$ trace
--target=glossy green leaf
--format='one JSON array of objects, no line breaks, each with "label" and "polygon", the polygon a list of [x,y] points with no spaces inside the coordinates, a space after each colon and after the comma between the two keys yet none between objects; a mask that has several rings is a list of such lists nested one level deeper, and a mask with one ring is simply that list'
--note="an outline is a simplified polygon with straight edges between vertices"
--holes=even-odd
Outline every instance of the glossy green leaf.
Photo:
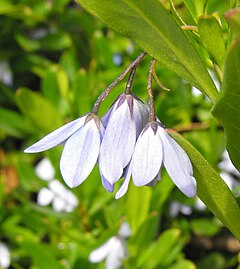
[{"label": "glossy green leaf", "polygon": [[201,38],[205,47],[215,62],[222,68],[223,66],[224,61],[225,57],[225,46],[222,29],[217,19],[213,16],[201,16],[198,20],[198,30]]},{"label": "glossy green leaf", "polygon": [[239,108],[240,100],[240,43],[235,43],[231,48],[227,56],[227,60],[226,60],[224,76],[222,88],[219,97],[215,106],[213,110],[213,115],[220,120],[224,128],[226,137],[227,148],[232,161],[239,170],[240,168],[240,157],[239,159],[240,151],[240,146],[239,142],[240,132],[240,106]]},{"label": "glossy green leaf", "polygon": [[240,210],[238,204],[234,198],[232,193],[229,189],[226,184],[219,175],[212,167],[196,149],[186,140],[179,134],[175,132],[169,130],[169,132],[174,139],[181,145],[191,159],[194,169],[194,176],[197,181],[197,195],[213,213],[217,217],[222,221],[229,230],[240,240]]},{"label": "glossy green leaf", "polygon": [[20,109],[25,116],[30,119],[34,126],[38,128],[43,131],[51,131],[57,128],[61,125],[62,125],[62,121],[59,115],[49,101],[43,98],[43,97],[36,93],[32,91],[25,88],[20,88],[17,92],[16,98],[17,100],[18,105]]},{"label": "glossy green leaf", "polygon": [[104,1],[104,9],[100,0],[77,0],[84,8],[112,28],[117,31],[129,37],[139,45],[143,50],[175,72],[203,91],[210,99],[214,101],[217,95],[217,91],[214,84],[198,54],[184,33],[163,7],[160,1],[156,0],[143,1],[133,0],[121,0],[117,1],[111,0]]}]

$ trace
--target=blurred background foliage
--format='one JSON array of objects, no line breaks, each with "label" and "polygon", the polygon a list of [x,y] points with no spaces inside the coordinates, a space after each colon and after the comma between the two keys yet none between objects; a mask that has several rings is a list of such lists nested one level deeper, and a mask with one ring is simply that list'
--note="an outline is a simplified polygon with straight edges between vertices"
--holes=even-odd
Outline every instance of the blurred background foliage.
[{"label": "blurred background foliage", "polygon": [[[188,199],[178,191],[164,172],[162,181],[152,188],[146,187],[136,188],[131,185],[126,195],[117,201],[112,193],[108,193],[103,189],[97,167],[80,187],[71,190],[78,200],[71,209],[65,210],[70,200],[56,192],[54,195],[61,200],[62,206],[46,205],[39,202],[40,189],[49,188],[49,183],[55,178],[65,186],[61,177],[58,165],[61,152],[61,147],[37,154],[23,154],[24,149],[49,132],[66,123],[90,111],[93,104],[98,96],[141,52],[130,40],[112,31],[86,12],[74,2],[69,0],[17,0],[0,0],[0,135],[1,141],[0,157],[1,163],[0,206],[0,242],[6,246],[10,253],[10,268],[18,269],[105,268],[104,263],[92,264],[87,260],[90,253],[117,233],[121,223],[128,222],[133,234],[127,241],[128,256],[123,260],[123,268],[164,268],[175,269],[210,268],[214,269],[237,268],[239,263],[239,244],[227,229],[204,206],[198,199]],[[159,63],[156,67],[156,73],[161,81],[171,92],[161,90],[156,82],[154,86],[155,104],[158,117],[167,126],[175,129],[184,135],[203,155],[217,171],[222,172],[229,165],[218,166],[222,160],[225,147],[223,131],[219,123],[210,114],[211,102],[185,81]],[[221,22],[225,43],[229,38],[228,26],[223,15],[234,5],[234,1],[221,1],[213,0],[208,2],[207,13],[215,15]],[[147,102],[147,79],[150,57],[146,57],[138,68],[133,87],[134,93],[143,100]],[[52,178],[45,180],[37,173],[36,167],[45,158],[49,159],[54,169]],[[116,97],[123,91],[125,86],[124,82],[119,84],[102,104],[100,110],[101,116],[106,112]],[[196,25],[193,18],[183,2],[192,2],[176,0],[174,4],[178,12],[187,24]],[[239,175],[228,170],[225,172],[235,195],[239,193]],[[203,46],[200,44],[198,49],[212,73],[216,84],[220,82]],[[162,1],[166,8],[171,9],[168,1]],[[49,174],[49,169],[43,168],[43,172]],[[7,268],[0,261],[0,267]],[[222,59],[216,59],[221,63]]]}]

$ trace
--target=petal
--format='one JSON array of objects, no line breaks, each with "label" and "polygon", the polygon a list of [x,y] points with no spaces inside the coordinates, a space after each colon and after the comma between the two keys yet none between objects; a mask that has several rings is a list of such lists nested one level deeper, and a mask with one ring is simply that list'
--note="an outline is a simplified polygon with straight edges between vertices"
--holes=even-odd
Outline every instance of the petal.
[{"label": "petal", "polygon": [[99,161],[99,167],[104,177],[112,184],[116,182],[120,178],[122,174],[124,169],[130,161],[136,140],[136,128],[132,120],[127,102],[123,102],[117,109],[113,111],[105,131],[100,150]]},{"label": "petal", "polygon": [[108,182],[108,181],[101,173],[101,171],[98,172],[100,172],[100,176],[102,181],[102,184],[107,191],[109,192],[113,192],[114,190],[114,185]]},{"label": "petal", "polygon": [[52,204],[54,211],[58,212],[62,212],[65,211],[66,205],[67,205],[65,200],[61,197],[57,197],[57,195],[54,199]]},{"label": "petal", "polygon": [[85,121],[86,115],[69,123],[59,128],[47,135],[37,142],[23,151],[26,153],[32,153],[44,151],[61,144],[80,128],[82,127]]},{"label": "petal", "polygon": [[157,181],[160,181],[161,179],[160,174],[160,170],[159,172],[156,176],[151,182],[146,185],[147,186],[152,187],[156,185]]},{"label": "petal", "polygon": [[98,263],[105,259],[111,250],[114,242],[114,237],[112,237],[106,242],[98,248],[91,252],[88,258],[90,262],[94,263]]},{"label": "petal", "polygon": [[47,188],[42,188],[39,192],[37,198],[37,204],[41,206],[46,206],[50,204],[52,202],[54,197],[54,193],[50,190]]},{"label": "petal", "polygon": [[130,226],[128,222],[123,222],[121,225],[121,226],[118,232],[118,235],[123,238],[127,238],[131,236],[132,234],[132,232]]},{"label": "petal", "polygon": [[53,166],[48,158],[44,158],[36,165],[35,170],[36,175],[43,180],[49,181],[53,179],[54,177],[55,171]]},{"label": "petal", "polygon": [[133,108],[133,118],[136,125],[136,136],[138,137],[141,132],[146,124],[147,124],[149,118],[149,114],[147,106],[143,103],[141,101],[137,100],[134,97]]},{"label": "petal", "polygon": [[81,184],[88,176],[91,172],[94,167],[98,157],[100,145],[100,133],[98,127],[93,119],[88,121],[85,125],[76,132],[66,141],[61,158],[60,163],[60,169],[63,177],[67,185],[72,188],[77,186]]},{"label": "petal", "polygon": [[115,196],[115,199],[118,199],[124,196],[128,189],[129,184],[131,176],[131,161],[130,164],[124,169],[126,169],[124,175],[124,179],[118,191]]},{"label": "petal", "polygon": [[161,140],[157,134],[155,134],[151,126],[150,126],[141,133],[137,141],[134,151],[132,159],[132,175],[133,181],[136,186],[141,186],[149,184],[156,177],[159,172],[161,165],[163,156]]},{"label": "petal", "polygon": [[159,134],[162,140],[164,153],[163,159],[163,163],[169,175],[175,184],[186,196],[190,197],[194,197],[196,194],[196,181],[192,174],[192,166],[190,161],[187,155],[184,150],[180,147],[176,141],[167,134],[163,128],[159,128]]}]

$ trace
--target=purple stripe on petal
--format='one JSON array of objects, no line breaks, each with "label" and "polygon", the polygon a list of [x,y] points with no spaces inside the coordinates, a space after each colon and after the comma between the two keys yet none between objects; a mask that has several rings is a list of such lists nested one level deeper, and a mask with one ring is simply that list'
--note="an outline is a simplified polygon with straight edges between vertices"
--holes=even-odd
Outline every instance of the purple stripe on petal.
[{"label": "purple stripe on petal", "polygon": [[87,115],[84,116],[69,123],[61,127],[50,133],[34,144],[26,149],[25,149],[24,153],[32,153],[44,151],[59,145],[64,142],[74,133],[80,128],[82,127],[85,121],[85,119]]},{"label": "purple stripe on petal", "polygon": [[110,183],[109,182],[101,173],[100,171],[101,181],[102,179],[102,184],[107,191],[109,192],[113,192],[114,190],[114,185]]},{"label": "purple stripe on petal", "polygon": [[94,120],[88,121],[85,125],[76,132],[66,141],[61,158],[60,163],[60,169],[63,177],[66,183],[70,187],[75,187],[81,184],[87,177],[91,172],[97,160],[99,152],[100,144],[100,135],[99,130]]}]

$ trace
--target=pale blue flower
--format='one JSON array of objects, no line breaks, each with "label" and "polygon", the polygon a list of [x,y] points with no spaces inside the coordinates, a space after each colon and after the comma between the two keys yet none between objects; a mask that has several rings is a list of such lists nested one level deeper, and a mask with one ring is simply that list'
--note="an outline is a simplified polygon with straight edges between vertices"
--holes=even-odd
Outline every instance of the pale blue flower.
[{"label": "pale blue flower", "polygon": [[49,134],[33,145],[26,149],[25,152],[30,153],[40,152],[64,143],[64,147],[60,162],[60,169],[64,180],[69,187],[75,187],[79,185],[88,177],[95,165],[99,154],[100,145],[104,132],[104,127],[99,117],[91,112],[82,117],[63,126]]},{"label": "pale blue flower", "polygon": [[102,120],[105,128],[106,128],[100,149],[99,164],[100,171],[103,177],[111,184],[113,184],[122,177],[124,168],[129,164],[137,138],[145,125],[148,119],[149,114],[146,105],[137,98],[125,93],[120,95],[112,106],[103,118]]},{"label": "pale blue flower", "polygon": [[163,164],[170,177],[178,188],[188,197],[194,197],[196,194],[196,181],[193,175],[192,165],[185,151],[180,146],[166,131],[159,122],[155,121],[155,122],[148,124],[141,133],[136,144],[133,154],[131,167],[133,183],[137,186],[142,186],[150,184],[157,178],[161,167]]},{"label": "pale blue flower", "polygon": [[134,149],[132,159],[126,170],[125,170],[123,182],[115,197],[117,199],[122,197],[127,191],[131,175],[135,186],[153,186],[161,179],[160,174],[160,169],[162,165],[164,165],[169,175],[177,187],[186,195],[193,198],[196,194],[196,181],[193,175],[192,165],[186,153],[174,139],[170,137],[158,121],[149,124],[148,123],[141,133]]}]

